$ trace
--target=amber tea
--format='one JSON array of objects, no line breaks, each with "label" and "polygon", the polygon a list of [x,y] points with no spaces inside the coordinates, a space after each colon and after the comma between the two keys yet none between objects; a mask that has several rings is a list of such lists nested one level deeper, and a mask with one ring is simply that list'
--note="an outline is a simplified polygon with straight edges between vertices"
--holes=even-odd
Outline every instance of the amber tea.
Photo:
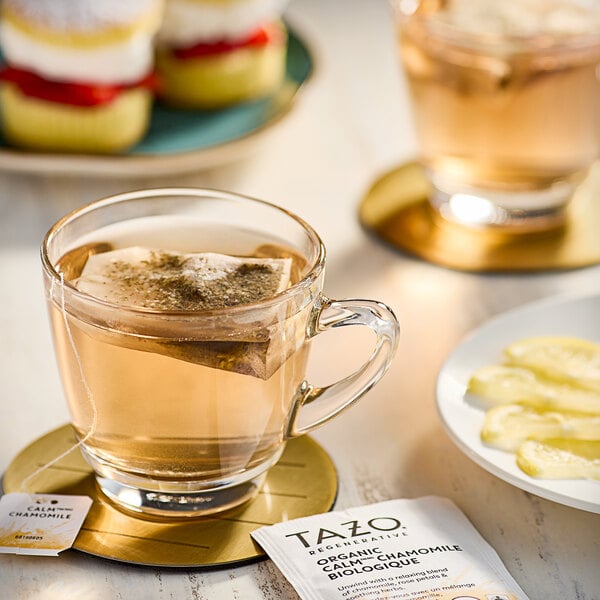
[{"label": "amber tea", "polygon": [[[274,458],[283,436],[282,425],[295,391],[304,376],[308,348],[294,331],[302,332],[299,321],[307,322],[308,308],[272,322],[254,323],[246,330],[246,325],[216,327],[206,335],[190,335],[184,330],[167,332],[166,337],[142,335],[125,321],[92,324],[71,314],[64,318],[60,306],[52,306],[52,317],[59,359],[76,430],[81,438],[92,428],[95,408],[96,419],[92,434],[86,442],[86,450],[93,462],[108,462],[137,475],[181,480],[209,480],[229,477],[262,464],[266,457]],[[164,240],[169,251],[130,247],[126,233],[116,237],[100,230],[98,243],[76,248],[59,259],[58,270],[68,274],[75,287],[95,297],[111,298],[106,290],[113,282],[113,297],[125,305],[158,310],[204,310],[261,300],[274,295],[299,279],[305,261],[285,248],[256,240],[256,247],[241,259],[235,269],[227,270],[216,262],[211,263],[213,280],[221,285],[205,286],[204,293],[189,280],[193,261],[172,249],[181,246],[177,238]],[[283,288],[266,277],[271,265],[283,261],[289,263]],[[106,255],[107,268],[82,277],[86,265]],[[143,235],[143,227],[134,221],[130,225],[136,237]],[[179,236],[187,237],[185,229],[179,228]],[[217,278],[219,268],[228,275]],[[82,265],[82,256],[90,257]]]}]

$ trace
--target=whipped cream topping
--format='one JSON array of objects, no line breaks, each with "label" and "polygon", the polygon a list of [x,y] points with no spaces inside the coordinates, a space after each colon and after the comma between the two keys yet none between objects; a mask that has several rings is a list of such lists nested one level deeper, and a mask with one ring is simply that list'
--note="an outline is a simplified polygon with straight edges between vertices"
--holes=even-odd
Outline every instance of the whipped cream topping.
[{"label": "whipped cream topping", "polygon": [[445,4],[443,9],[433,15],[431,19],[450,26],[467,33],[500,35],[524,37],[542,34],[558,35],[591,34],[600,32],[600,4],[593,0],[521,0],[517,1],[503,0],[452,0]]},{"label": "whipped cream topping", "polygon": [[166,6],[162,25],[157,38],[164,44],[174,47],[184,47],[199,43],[210,43],[223,40],[236,41],[245,38],[263,24],[280,18],[289,0],[235,0],[223,3],[201,2],[190,0],[168,0]]},{"label": "whipped cream topping", "polygon": [[130,26],[150,11],[156,11],[160,6],[161,0],[13,0],[3,0],[4,8],[35,26],[64,33],[73,32],[84,33],[117,27]]},{"label": "whipped cream topping", "polygon": [[74,48],[54,45],[26,34],[8,21],[3,21],[0,25],[0,44],[5,59],[11,66],[29,70],[47,79],[57,81],[108,84],[128,84],[138,81],[147,75],[153,64],[153,35],[145,31],[138,31],[125,40],[92,47]]}]

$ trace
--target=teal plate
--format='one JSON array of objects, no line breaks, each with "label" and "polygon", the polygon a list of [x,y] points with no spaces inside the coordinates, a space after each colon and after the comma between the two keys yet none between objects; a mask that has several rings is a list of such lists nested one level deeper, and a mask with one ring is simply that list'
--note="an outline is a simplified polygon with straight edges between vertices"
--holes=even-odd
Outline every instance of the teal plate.
[{"label": "teal plate", "polygon": [[231,162],[242,157],[253,149],[263,136],[291,110],[301,88],[311,75],[314,68],[314,59],[306,44],[296,32],[290,28],[287,52],[286,81],[277,93],[271,97],[221,110],[211,111],[176,110],[157,103],[153,108],[149,130],[142,141],[123,154],[107,155],[37,153],[12,148],[0,137],[0,169],[21,172],[85,174],[102,176],[115,175],[157,175],[207,169]]}]

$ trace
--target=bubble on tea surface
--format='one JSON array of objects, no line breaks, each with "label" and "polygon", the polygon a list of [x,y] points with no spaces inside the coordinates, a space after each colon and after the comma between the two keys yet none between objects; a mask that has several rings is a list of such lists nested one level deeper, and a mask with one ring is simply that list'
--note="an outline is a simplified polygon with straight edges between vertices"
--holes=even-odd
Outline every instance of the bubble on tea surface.
[{"label": "bubble on tea surface", "polygon": [[[80,275],[72,281],[78,290],[96,298],[124,307],[170,312],[175,311],[203,311],[234,307],[267,299],[286,289],[291,283],[292,257],[272,258],[238,257],[214,253],[195,253],[185,254],[170,250],[152,249],[136,246],[89,255]],[[175,359],[261,378],[268,379],[290,355],[303,344],[303,329],[298,327],[294,316],[279,323],[272,311],[264,311],[264,322],[243,323],[237,331],[225,324],[222,330],[210,328],[210,340],[200,340],[136,335],[136,330],[131,330],[123,322],[118,333],[112,326],[110,332],[89,331],[90,335],[106,337],[105,342],[141,351],[159,353]]]}]

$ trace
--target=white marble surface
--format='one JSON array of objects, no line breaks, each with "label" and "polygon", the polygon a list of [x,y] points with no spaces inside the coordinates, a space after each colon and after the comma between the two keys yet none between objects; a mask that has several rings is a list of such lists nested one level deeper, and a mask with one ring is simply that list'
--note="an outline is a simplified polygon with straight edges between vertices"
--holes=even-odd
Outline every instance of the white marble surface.
[{"label": "white marble surface", "polygon": [[[488,474],[456,449],[444,431],[435,408],[434,388],[437,373],[446,356],[467,333],[491,316],[534,299],[571,291],[599,290],[600,267],[558,273],[527,275],[479,275],[450,271],[401,255],[364,233],[356,220],[356,209],[366,189],[379,174],[414,155],[414,142],[404,89],[395,56],[386,0],[294,0],[289,11],[290,20],[303,32],[318,56],[318,70],[292,113],[254,154],[238,164],[185,176],[137,179],[103,179],[0,173],[0,473],[24,445],[68,419],[57,375],[43,300],[38,249],[43,234],[58,217],[78,205],[104,195],[132,189],[171,185],[195,185],[221,188],[256,196],[282,205],[310,221],[320,233],[328,249],[327,293],[333,297],[370,297],[384,301],[396,311],[402,326],[402,339],[390,373],[357,406],[316,432],[315,437],[331,455],[341,476],[337,508],[395,498],[434,494],[449,497],[462,509],[503,560],[510,572],[532,599],[566,599],[591,600],[600,598],[600,517],[532,496]],[[55,559],[0,555],[0,597],[10,600],[37,599],[249,599],[294,599],[298,597],[270,561],[218,571],[177,571],[127,566],[69,551]],[[333,334],[317,341],[311,363],[311,379],[324,383],[344,373],[363,358],[368,341],[357,336],[352,344]]]}]

